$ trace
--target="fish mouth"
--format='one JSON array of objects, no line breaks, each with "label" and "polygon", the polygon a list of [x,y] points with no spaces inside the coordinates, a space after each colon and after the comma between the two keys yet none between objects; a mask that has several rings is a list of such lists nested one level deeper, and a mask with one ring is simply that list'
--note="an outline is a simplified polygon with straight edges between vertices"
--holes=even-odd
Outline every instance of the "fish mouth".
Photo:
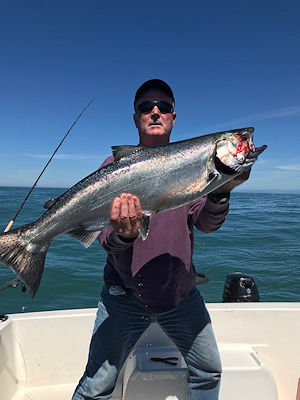
[{"label": "fish mouth", "polygon": [[267,145],[263,145],[259,147],[257,147],[256,146],[255,151],[251,151],[248,157],[248,159],[254,159],[252,158],[256,159],[267,147]]},{"label": "fish mouth", "polygon": [[[259,155],[267,148],[267,144],[260,147],[255,148],[253,144],[253,150],[250,150],[244,161],[242,165],[244,170],[251,168],[254,163]],[[240,171],[241,170],[241,166],[239,163],[239,168],[235,169],[226,164],[220,160],[220,159],[216,154],[214,158],[214,163],[216,168],[219,173],[222,173],[228,175],[233,175]]]}]

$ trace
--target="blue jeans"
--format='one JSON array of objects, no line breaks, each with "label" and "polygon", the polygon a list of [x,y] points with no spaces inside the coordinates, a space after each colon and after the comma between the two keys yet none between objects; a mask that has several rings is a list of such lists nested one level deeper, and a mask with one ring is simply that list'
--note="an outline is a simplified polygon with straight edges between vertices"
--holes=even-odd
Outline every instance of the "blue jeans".
[{"label": "blue jeans", "polygon": [[153,313],[145,309],[126,294],[116,295],[111,295],[108,288],[104,287],[102,293],[102,300],[99,304],[95,324],[94,331],[91,341],[88,361],[85,372],[78,385],[71,400],[90,400],[94,399],[107,400],[111,397],[117,378],[122,366],[134,345],[151,322],[157,322],[163,330],[175,344],[183,356],[188,368],[188,384],[190,396],[190,400],[217,400],[219,389],[221,373],[221,363],[209,316],[202,297],[196,287],[192,289],[188,297],[175,308],[170,311],[161,313]]}]

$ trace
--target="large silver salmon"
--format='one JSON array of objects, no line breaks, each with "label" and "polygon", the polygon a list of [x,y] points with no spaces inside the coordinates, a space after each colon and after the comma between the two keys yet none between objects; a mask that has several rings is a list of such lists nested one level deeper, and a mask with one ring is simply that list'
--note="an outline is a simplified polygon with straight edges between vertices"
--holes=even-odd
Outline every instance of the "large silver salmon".
[{"label": "large silver salmon", "polygon": [[103,228],[110,224],[110,207],[114,198],[124,192],[131,193],[139,197],[145,216],[162,211],[179,207],[209,193],[250,168],[256,160],[258,156],[266,147],[255,148],[252,141],[253,127],[211,134],[156,147],[124,146],[113,146],[114,162],[96,171],[79,182],[59,197],[49,209],[36,221],[0,235],[0,262],[10,267],[22,279],[32,298],[38,289],[43,271],[46,253],[53,238],[63,233],[78,239],[87,247],[95,240]]}]

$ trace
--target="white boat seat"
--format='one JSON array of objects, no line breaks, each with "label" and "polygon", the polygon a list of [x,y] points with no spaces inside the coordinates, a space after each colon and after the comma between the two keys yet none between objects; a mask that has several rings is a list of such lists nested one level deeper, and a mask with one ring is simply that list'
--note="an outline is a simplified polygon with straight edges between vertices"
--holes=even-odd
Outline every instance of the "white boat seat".
[{"label": "white boat seat", "polygon": [[136,348],[128,359],[125,366],[123,382],[123,400],[141,400],[141,394],[146,394],[147,400],[165,400],[188,399],[188,395],[186,381],[186,365],[181,354],[175,346],[169,347],[152,347]]},{"label": "white boat seat", "polygon": [[277,400],[278,398],[276,386],[274,378],[270,370],[264,365],[255,351],[251,346],[234,344],[227,345],[221,344],[219,348],[222,361],[223,371],[220,392],[220,400],[241,400],[239,399],[248,400],[258,399],[267,400]]}]

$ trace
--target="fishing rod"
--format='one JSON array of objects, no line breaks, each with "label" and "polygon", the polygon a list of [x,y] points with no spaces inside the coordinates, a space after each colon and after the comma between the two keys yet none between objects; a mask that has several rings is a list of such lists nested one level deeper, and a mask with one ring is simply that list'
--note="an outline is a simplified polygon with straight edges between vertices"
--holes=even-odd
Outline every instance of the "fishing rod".
[{"label": "fishing rod", "polygon": [[[43,174],[49,164],[60,147],[68,135],[79,119],[83,114],[89,106],[95,99],[93,98],[84,108],[79,114],[70,127],[60,142],[44,167],[25,198],[14,217],[9,223],[5,229],[4,232],[8,232],[11,228],[20,212],[24,206],[27,200]],[[0,291],[2,291],[8,288],[14,288],[18,286],[21,281],[20,277],[15,279],[15,280],[7,282],[4,285],[0,286]],[[24,284],[22,284],[22,291],[26,291]]]},{"label": "fishing rod", "polygon": [[95,99],[92,99],[84,108],[79,114],[66,133],[53,153],[48,161],[45,165],[40,174],[29,191],[23,202],[14,217],[9,223],[5,229],[4,232],[8,232],[10,230],[16,219],[26,202],[41,177],[49,164],[60,147],[68,135],[79,119],[89,106]]}]

